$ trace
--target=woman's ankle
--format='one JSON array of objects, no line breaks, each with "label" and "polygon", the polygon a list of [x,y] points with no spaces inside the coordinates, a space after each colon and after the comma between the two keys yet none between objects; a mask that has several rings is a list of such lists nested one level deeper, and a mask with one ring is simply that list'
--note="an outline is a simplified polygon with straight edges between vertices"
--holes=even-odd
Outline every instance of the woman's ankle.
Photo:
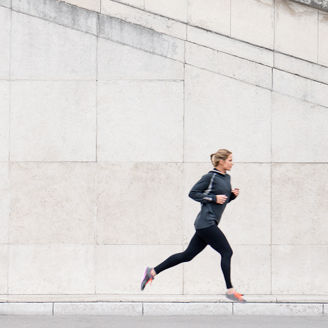
[{"label": "woman's ankle", "polygon": [[153,277],[157,274],[156,273],[154,269],[155,268],[152,268],[151,273]]}]

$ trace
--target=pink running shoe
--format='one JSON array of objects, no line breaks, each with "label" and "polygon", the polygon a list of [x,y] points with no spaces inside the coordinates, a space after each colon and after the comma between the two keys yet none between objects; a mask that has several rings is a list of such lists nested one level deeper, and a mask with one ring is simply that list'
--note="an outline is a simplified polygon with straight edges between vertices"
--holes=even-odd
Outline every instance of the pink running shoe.
[{"label": "pink running shoe", "polygon": [[150,282],[150,283],[155,279],[151,273],[152,268],[148,267],[146,267],[146,268],[143,279],[142,278],[141,286],[141,290],[145,290],[144,289],[148,282]]},{"label": "pink running shoe", "polygon": [[246,303],[247,302],[242,296],[244,295],[237,292],[235,292],[231,294],[226,293],[226,297],[231,300],[242,303]]}]

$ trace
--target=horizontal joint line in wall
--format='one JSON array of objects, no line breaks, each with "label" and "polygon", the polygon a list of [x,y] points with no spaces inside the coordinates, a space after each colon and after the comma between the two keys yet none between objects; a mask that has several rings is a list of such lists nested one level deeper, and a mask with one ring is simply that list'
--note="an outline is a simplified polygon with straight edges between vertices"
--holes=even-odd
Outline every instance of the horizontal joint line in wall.
[{"label": "horizontal joint line in wall", "polygon": [[93,79],[0,79],[0,81],[13,82],[102,82],[123,81],[133,81],[152,82],[182,82],[185,80],[179,79],[141,79],[143,78],[137,79],[131,79],[117,78],[115,79],[97,79],[99,80]]},{"label": "horizontal joint line in wall", "polygon": [[[143,164],[198,164],[202,165],[207,164],[211,166],[208,162],[201,161],[197,162],[191,161],[180,162],[164,161],[112,161],[71,161],[36,161],[32,160],[28,161],[1,161],[0,159],[0,163],[4,164],[19,163],[82,163],[105,164],[128,164],[132,163]],[[324,164],[328,164],[328,162],[264,162],[266,161],[260,162],[250,162],[238,161],[234,161],[235,164],[297,164],[301,165],[306,164],[316,164],[320,165]]]}]

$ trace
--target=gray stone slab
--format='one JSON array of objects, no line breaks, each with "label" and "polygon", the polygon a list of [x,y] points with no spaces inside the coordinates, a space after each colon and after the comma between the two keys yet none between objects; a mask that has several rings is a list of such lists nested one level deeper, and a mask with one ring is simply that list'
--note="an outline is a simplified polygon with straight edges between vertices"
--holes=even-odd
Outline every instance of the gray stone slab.
[{"label": "gray stone slab", "polygon": [[[21,245],[11,245],[9,251],[9,265],[8,294],[64,294],[68,295],[77,294],[90,294],[94,293],[95,286],[94,277],[94,245],[88,245],[68,244],[42,245],[38,244],[30,245]],[[40,311],[37,304],[48,304],[46,303],[37,303],[31,311]],[[30,303],[24,302],[25,306],[29,309]],[[21,309],[24,310],[24,304]]]},{"label": "gray stone slab", "polygon": [[232,315],[232,303],[143,303],[144,316],[153,315]]},{"label": "gray stone slab", "polygon": [[98,80],[124,80],[128,79],[149,80],[159,79],[162,80],[183,80],[184,76],[184,67],[183,63],[167,58],[155,54],[151,54],[147,52],[114,42],[100,38],[98,45]]},{"label": "gray stone slab", "polygon": [[235,1],[231,1],[231,37],[242,40],[271,49],[274,49],[274,9],[275,3],[273,0],[257,1],[247,1],[243,0]]},{"label": "gray stone slab", "polygon": [[96,36],[59,25],[42,19],[19,13],[13,11],[12,16],[12,35],[11,74],[11,79],[42,80],[96,80],[96,56],[97,40]]},{"label": "gray stone slab", "polygon": [[97,145],[98,161],[126,161],[130,162],[132,157],[134,162],[150,161],[177,162],[182,162],[183,130],[183,81],[116,81],[98,83],[98,132]]},{"label": "gray stone slab", "polygon": [[9,155],[9,129],[10,123],[9,125],[10,115],[10,82],[6,81],[0,81],[0,161],[8,161]]},{"label": "gray stone slab", "polygon": [[316,104],[323,106],[328,107],[328,84],[318,82],[305,78],[275,69],[273,71],[273,91],[277,91],[279,93],[289,95],[293,97],[299,98],[306,101],[311,103]]},{"label": "gray stone slab", "polygon": [[[272,93],[272,158],[274,162],[328,162],[328,156],[326,149],[328,138],[328,132],[326,128],[326,123],[328,119],[328,112],[326,107],[318,106],[289,96],[285,96],[277,93]],[[283,234],[286,232],[290,233],[300,226],[290,226],[294,229],[287,231],[283,230],[278,232]],[[307,184],[301,179],[301,186],[306,188]],[[303,212],[299,219],[305,218]],[[300,221],[303,228],[305,222]],[[306,204],[306,208],[312,209]],[[306,201],[303,198],[302,202]],[[302,233],[302,238],[305,236]]]},{"label": "gray stone slab", "polygon": [[[94,240],[94,219],[96,207],[96,196],[94,184],[96,163],[64,162],[60,161],[56,163],[35,162],[25,163],[12,163],[10,178],[11,185],[10,194],[15,200],[10,209],[10,233],[6,237],[11,244],[28,244],[35,243],[42,244],[51,243],[92,244]],[[53,189],[54,184],[59,187]]]},{"label": "gray stone slab", "polygon": [[[10,213],[10,203],[9,180],[9,162],[0,162],[0,227],[1,225],[0,233],[0,247],[8,247],[5,245],[1,245],[8,243],[8,224]],[[0,293],[7,293],[7,274],[8,264],[6,260],[7,256],[6,253],[1,253],[0,278]],[[4,291],[4,285],[6,286]]]},{"label": "gray stone slab", "polygon": [[11,160],[16,161],[34,160],[41,161],[94,161],[96,157],[96,101],[95,97],[96,91],[96,82],[78,81],[17,81],[12,83],[11,104],[11,125],[10,152]]},{"label": "gray stone slab", "polygon": [[222,145],[227,149],[232,149],[236,156],[234,161],[259,162],[271,160],[271,134],[270,130],[271,122],[271,94],[269,90],[257,87],[217,74],[194,68],[186,64],[185,97],[185,103],[184,128],[185,132],[184,147],[184,160],[188,162],[209,162],[209,155]]},{"label": "gray stone slab", "polygon": [[305,304],[275,303],[248,303],[244,304],[236,303],[234,305],[234,315],[275,315],[279,316],[284,315],[293,316],[313,316],[318,315],[318,316],[322,315],[322,304]]},{"label": "gray stone slab", "polygon": [[51,303],[0,303],[0,315],[23,315],[27,314],[32,315],[52,315],[52,310],[53,304]]},{"label": "gray stone slab", "polygon": [[0,79],[4,79],[8,80],[9,79],[9,75],[10,49],[10,40],[11,18],[11,11],[8,9],[0,6],[0,22],[1,26],[0,31]]},{"label": "gray stone slab", "polygon": [[221,35],[216,33],[191,26],[188,26],[187,40],[197,44],[201,45],[229,54],[242,58],[269,66],[273,66],[273,53],[271,50],[265,49],[249,43],[239,40],[233,39],[227,36]]},{"label": "gray stone slab", "polygon": [[318,14],[317,10],[307,6],[303,6],[293,2],[284,0],[275,0],[275,50],[284,53],[313,62],[317,62],[318,28]]},{"label": "gray stone slab", "polygon": [[80,316],[73,315],[59,316],[31,316],[23,315],[21,316],[0,316],[0,326],[4,328],[25,328],[29,327],[38,328],[84,328],[88,327],[99,328],[110,328],[108,327],[123,328],[129,327],[138,328],[165,328],[169,327],[180,328],[197,328],[201,327],[212,328],[222,327],[237,328],[243,327],[262,328],[320,328],[327,328],[327,317],[317,317],[263,316],[228,316],[224,315],[216,316],[138,316],[90,316],[86,315]]},{"label": "gray stone slab", "polygon": [[136,48],[145,50],[149,52],[157,54],[181,61],[184,61],[184,41],[156,32],[148,28],[138,25],[126,22],[117,18],[111,17],[104,15],[99,15],[99,37],[115,41],[132,46]]},{"label": "gray stone slab", "polygon": [[131,315],[135,316],[142,315],[142,303],[121,303],[99,302],[88,303],[54,303],[54,315],[90,315]]},{"label": "gray stone slab", "polygon": [[270,67],[224,53],[188,42],[186,42],[186,63],[190,64],[194,66],[227,76],[259,86],[269,89],[271,89],[272,81],[272,70]]},{"label": "gray stone slab", "polygon": [[[328,295],[327,276],[326,271],[322,269],[326,264],[325,260],[328,258],[328,247],[326,246],[288,245],[272,245],[272,289],[273,293],[277,294],[294,295],[292,294],[306,295],[311,294]],[[309,271],[309,265],[311,265],[311,272],[315,272],[315,281]],[[291,179],[288,180],[295,185],[294,191],[297,188],[297,184]],[[291,218],[295,226],[300,224]],[[304,215],[305,218],[310,220],[313,218],[306,215]],[[285,195],[285,190],[281,190],[280,194]],[[286,202],[291,205],[291,203],[287,197]],[[286,228],[282,224],[281,231]],[[297,203],[294,203],[294,208],[297,208]],[[273,203],[275,203],[275,198],[273,198]]]},{"label": "gray stone slab", "polygon": [[[166,12],[160,15],[154,14],[148,11],[143,10],[114,1],[106,0],[108,1],[102,1],[101,13],[124,20],[124,21],[129,22],[134,24],[138,24],[156,31],[162,33],[175,37],[182,39],[186,39],[186,24],[180,22],[175,20],[169,19],[170,15]],[[170,1],[166,1],[164,6],[164,2],[151,0],[152,3],[158,3],[159,6],[163,11],[169,7]],[[177,8],[179,4],[184,2],[182,1],[173,1],[171,0],[172,7]]]},{"label": "gray stone slab", "polygon": [[[168,244],[179,245],[181,241],[182,229],[182,206],[181,202],[182,196],[182,189],[180,181],[182,180],[182,165],[178,163],[165,163],[147,162],[142,163],[111,163],[105,162],[97,165],[97,176],[96,180],[97,190],[97,240],[98,244],[121,245],[148,245]],[[135,206],[129,208],[124,204],[135,202]],[[146,227],[151,221],[156,229]],[[131,219],[137,224],[130,225]],[[129,231],[126,231],[126,226],[130,226]],[[123,170],[125,175],[119,175]],[[129,192],[125,189],[128,184]],[[169,208],[166,204],[172,204]],[[166,182],[162,186],[162,181]],[[130,251],[127,255],[132,255]],[[115,259],[120,262],[119,258]]]},{"label": "gray stone slab", "polygon": [[[285,270],[291,274],[293,272],[298,279],[299,287],[305,288],[306,285],[308,289],[305,294],[313,293],[320,294],[325,287],[328,293],[328,286],[326,282],[326,276],[323,270],[320,270],[322,256],[328,255],[328,250],[324,251],[324,247],[327,247],[327,236],[328,232],[327,221],[327,199],[324,195],[317,191],[328,189],[327,175],[328,177],[328,164],[317,164],[301,163],[297,164],[275,163],[272,167],[272,203],[276,205],[272,210],[272,239],[273,247],[280,246],[284,252],[288,254],[292,245],[305,248],[296,253],[290,255],[290,259],[286,258],[286,263],[281,263],[282,268],[278,268],[278,273],[280,273],[289,266],[293,271]],[[307,285],[305,282],[301,285],[300,281],[306,278],[308,283],[312,282],[312,275],[307,272],[306,267],[307,267],[306,256],[311,263],[312,270],[318,269],[320,271],[316,275],[315,283]],[[288,285],[288,279],[284,285],[283,292]],[[282,260],[282,254],[279,254],[278,259]],[[281,195],[284,195],[284,201],[281,201]],[[294,289],[296,282],[292,283]],[[306,175],[311,171],[311,176]],[[297,195],[293,193],[297,189]],[[299,294],[299,289],[295,293]],[[306,272],[301,271],[304,268]],[[296,263],[301,266],[297,267]],[[298,256],[302,254],[301,258]]]},{"label": "gray stone slab", "polygon": [[[8,247],[9,246],[0,244],[0,293],[3,294],[7,294],[8,290],[7,291],[8,285]],[[7,224],[6,219],[8,218],[3,217],[1,212],[0,217],[0,224],[6,229]],[[6,170],[5,164],[1,164],[0,167],[0,175],[3,175],[4,168]],[[2,208],[2,201],[0,201],[0,211]],[[0,176],[1,182],[2,183],[3,181],[2,176]],[[6,171],[5,174],[7,173]]]},{"label": "gray stone slab", "polygon": [[327,40],[328,30],[328,13],[324,12],[319,12],[319,30],[318,35],[319,33],[318,48],[318,63],[327,67],[328,67],[328,44]]},{"label": "gray stone slab", "polygon": [[12,0],[12,9],[23,13],[39,17],[56,23],[62,25],[76,29],[85,32],[91,33],[95,35],[97,34],[97,13],[86,9],[77,7],[66,3],[62,1],[46,0]]},{"label": "gray stone slab", "polygon": [[11,6],[11,0],[0,0],[0,6],[6,7],[10,8]]},{"label": "gray stone slab", "polygon": [[[328,67],[326,67],[290,56],[283,54],[279,53],[275,53],[275,60],[274,67],[287,72],[300,76],[304,77],[310,80],[313,80],[327,84],[328,84]],[[327,54],[328,56],[328,51]]]}]

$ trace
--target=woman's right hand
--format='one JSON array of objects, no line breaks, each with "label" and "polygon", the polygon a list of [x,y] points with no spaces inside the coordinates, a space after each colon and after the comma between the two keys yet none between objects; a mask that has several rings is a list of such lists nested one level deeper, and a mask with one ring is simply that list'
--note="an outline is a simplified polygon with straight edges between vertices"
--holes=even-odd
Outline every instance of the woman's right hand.
[{"label": "woman's right hand", "polygon": [[216,203],[221,204],[225,203],[226,199],[227,201],[227,196],[223,194],[224,195],[216,195]]}]

